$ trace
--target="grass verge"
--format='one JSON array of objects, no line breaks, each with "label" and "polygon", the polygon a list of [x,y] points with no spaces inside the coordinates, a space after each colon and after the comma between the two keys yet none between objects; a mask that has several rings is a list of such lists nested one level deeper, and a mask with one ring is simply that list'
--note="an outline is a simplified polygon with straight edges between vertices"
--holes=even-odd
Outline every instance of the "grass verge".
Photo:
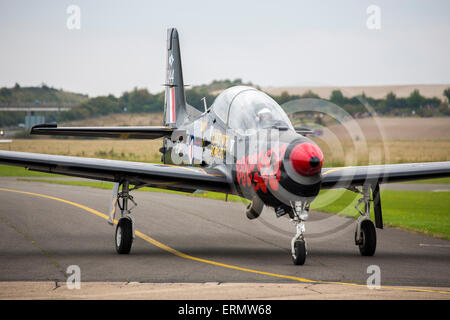
[{"label": "grass verge", "polygon": [[4,165],[0,165],[0,176],[7,177],[64,177],[60,175],[59,175],[40,172],[35,171],[31,171],[21,167],[10,166]]},{"label": "grass verge", "polygon": [[[226,199],[226,195],[222,193],[208,191],[191,193],[169,190],[158,188],[144,187],[137,190],[140,191],[161,192],[186,195],[190,196],[206,198],[225,201],[225,200],[235,202],[242,202],[248,205],[249,201],[248,200],[235,195],[229,195]],[[110,182],[94,181],[77,181],[61,180],[39,179],[33,179],[19,178],[18,180],[22,181],[41,182],[58,184],[78,186],[86,186],[95,188],[112,190],[114,184]],[[130,185],[130,189],[134,186]]]},{"label": "grass verge", "polygon": [[[399,227],[402,229],[412,231],[439,238],[450,240],[450,210],[448,205],[450,202],[450,192],[407,191],[387,190],[382,190],[381,195],[384,225],[388,226]],[[315,210],[342,215],[356,217],[359,215],[354,208],[359,198],[355,193],[345,190],[324,190],[312,204],[311,208]],[[372,209],[372,218],[373,216],[373,207]]]}]

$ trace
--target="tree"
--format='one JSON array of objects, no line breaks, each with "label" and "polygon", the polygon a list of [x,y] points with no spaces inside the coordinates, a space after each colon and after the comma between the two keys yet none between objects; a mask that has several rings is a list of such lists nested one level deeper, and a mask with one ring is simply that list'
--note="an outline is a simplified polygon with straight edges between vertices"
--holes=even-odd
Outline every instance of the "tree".
[{"label": "tree", "polygon": [[307,91],[300,96],[300,98],[309,98],[320,99],[320,97],[316,94],[310,90]]},{"label": "tree", "polygon": [[382,109],[384,109],[384,111],[390,111],[393,109],[397,108],[398,106],[396,95],[392,92],[389,92],[386,96],[384,103],[382,103]]},{"label": "tree", "polygon": [[422,95],[421,97],[419,90],[415,89],[406,100],[407,102],[408,108],[415,110],[420,108],[425,103],[425,99]]},{"label": "tree", "polygon": [[446,97],[448,101],[449,104],[450,102],[450,87],[446,89],[445,89],[443,93]]},{"label": "tree", "polygon": [[0,89],[0,96],[5,97],[10,97],[11,95],[11,90],[5,87],[4,87]]},{"label": "tree", "polygon": [[277,101],[279,104],[283,104],[289,101],[290,99],[291,101],[291,97],[290,95],[287,91],[283,91],[279,97],[278,96]]},{"label": "tree", "polygon": [[340,106],[344,105],[345,101],[345,99],[341,91],[339,90],[333,90],[330,97],[330,101],[339,106]]}]

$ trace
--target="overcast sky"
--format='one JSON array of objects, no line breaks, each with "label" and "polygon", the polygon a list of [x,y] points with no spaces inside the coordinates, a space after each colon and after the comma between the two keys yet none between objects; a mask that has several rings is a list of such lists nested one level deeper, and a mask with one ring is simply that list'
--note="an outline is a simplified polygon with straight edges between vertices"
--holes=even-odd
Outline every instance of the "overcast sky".
[{"label": "overcast sky", "polygon": [[[181,38],[181,49],[185,83],[193,85],[208,83],[214,79],[239,78],[262,86],[337,85],[450,84],[450,1],[273,1],[194,1],[114,1],[108,0],[34,1],[0,0],[0,86],[13,86],[16,81],[23,86],[39,85],[43,82],[51,86],[94,96],[112,93],[117,95],[136,86],[155,92],[161,91],[164,81],[166,28],[176,26]],[[71,3],[80,7],[80,30],[69,30],[66,25],[69,15],[66,11]],[[366,25],[369,15],[366,10],[372,3],[380,8],[380,30],[370,29]]]}]

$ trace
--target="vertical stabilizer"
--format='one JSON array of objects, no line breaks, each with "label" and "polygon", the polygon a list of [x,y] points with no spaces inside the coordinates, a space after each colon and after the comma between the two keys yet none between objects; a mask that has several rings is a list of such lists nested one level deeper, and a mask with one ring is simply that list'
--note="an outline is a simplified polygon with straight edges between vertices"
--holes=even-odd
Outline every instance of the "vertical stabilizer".
[{"label": "vertical stabilizer", "polygon": [[174,28],[169,28],[167,35],[167,57],[166,80],[165,87],[166,85],[165,98],[165,125],[171,127],[179,127],[184,121],[187,116],[182,69],[178,31]]}]

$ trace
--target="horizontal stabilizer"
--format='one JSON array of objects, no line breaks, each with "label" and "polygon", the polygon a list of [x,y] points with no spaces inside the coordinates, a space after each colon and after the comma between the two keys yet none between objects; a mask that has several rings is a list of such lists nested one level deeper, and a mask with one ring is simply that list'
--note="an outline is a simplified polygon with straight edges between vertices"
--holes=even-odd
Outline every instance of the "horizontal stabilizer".
[{"label": "horizontal stabilizer", "polygon": [[297,126],[293,129],[295,129],[296,133],[298,133],[304,136],[309,135],[314,135],[314,130],[304,127],[301,127]]},{"label": "horizontal stabilizer", "polygon": [[57,124],[53,123],[49,124],[43,124],[32,127],[31,134],[40,135],[70,136],[91,137],[117,138],[126,139],[154,139],[166,136],[171,136],[173,129],[165,126],[151,126],[123,127],[57,127]]}]

